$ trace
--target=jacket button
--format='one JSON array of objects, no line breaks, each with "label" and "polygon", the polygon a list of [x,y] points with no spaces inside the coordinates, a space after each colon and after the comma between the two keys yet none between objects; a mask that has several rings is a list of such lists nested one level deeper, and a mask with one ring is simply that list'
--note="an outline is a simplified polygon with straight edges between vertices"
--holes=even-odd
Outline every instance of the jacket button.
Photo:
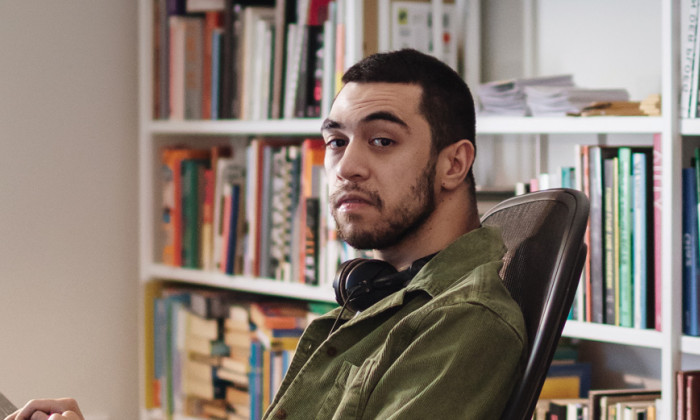
[{"label": "jacket button", "polygon": [[337,354],[337,349],[334,347],[328,347],[326,351],[327,355],[333,357]]},{"label": "jacket button", "polygon": [[287,418],[287,412],[283,409],[279,409],[275,414],[275,418],[278,419],[283,420]]}]

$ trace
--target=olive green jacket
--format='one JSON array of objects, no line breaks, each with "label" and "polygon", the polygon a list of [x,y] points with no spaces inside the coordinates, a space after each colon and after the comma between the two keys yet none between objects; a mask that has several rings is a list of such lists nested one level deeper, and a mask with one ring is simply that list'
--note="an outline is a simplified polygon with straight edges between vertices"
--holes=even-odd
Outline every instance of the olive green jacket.
[{"label": "olive green jacket", "polygon": [[341,308],[336,309],[312,322],[303,334],[287,374],[264,419],[476,419],[493,420],[498,419],[510,394],[514,381],[520,377],[524,368],[526,348],[525,327],[521,312],[504,287],[499,277],[504,247],[498,230],[482,227],[464,235],[433,258],[404,289],[391,295],[358,314],[345,312],[340,320],[344,323],[328,338],[329,331]]}]

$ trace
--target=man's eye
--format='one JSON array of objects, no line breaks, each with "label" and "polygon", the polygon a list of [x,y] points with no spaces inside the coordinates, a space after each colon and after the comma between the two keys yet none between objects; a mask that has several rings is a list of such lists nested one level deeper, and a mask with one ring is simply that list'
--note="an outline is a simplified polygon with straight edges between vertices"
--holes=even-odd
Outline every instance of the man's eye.
[{"label": "man's eye", "polygon": [[393,140],[386,138],[375,138],[370,141],[371,145],[382,147],[386,147],[391,145],[395,142]]},{"label": "man's eye", "polygon": [[343,147],[347,145],[347,140],[343,139],[331,139],[326,143],[326,147],[332,149],[342,148]]}]

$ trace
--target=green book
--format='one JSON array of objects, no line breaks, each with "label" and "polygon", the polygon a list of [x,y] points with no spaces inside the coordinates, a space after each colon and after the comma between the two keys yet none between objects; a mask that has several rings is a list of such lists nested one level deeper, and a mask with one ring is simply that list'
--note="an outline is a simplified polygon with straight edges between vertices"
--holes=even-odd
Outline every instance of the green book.
[{"label": "green book", "polygon": [[199,259],[201,220],[200,208],[203,202],[199,194],[204,191],[200,188],[200,181],[203,177],[199,170],[206,166],[208,160],[191,159],[181,161],[182,185],[182,266],[188,268],[200,268]]},{"label": "green book", "polygon": [[620,325],[624,327],[634,327],[634,301],[633,290],[632,232],[633,223],[632,212],[632,155],[630,147],[621,147],[618,151],[618,208],[619,252],[619,301]]}]

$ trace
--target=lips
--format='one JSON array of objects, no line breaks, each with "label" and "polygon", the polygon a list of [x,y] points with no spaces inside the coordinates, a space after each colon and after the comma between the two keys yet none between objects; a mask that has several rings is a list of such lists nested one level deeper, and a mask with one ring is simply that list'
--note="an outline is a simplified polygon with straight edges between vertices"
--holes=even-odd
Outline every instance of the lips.
[{"label": "lips", "polygon": [[370,199],[360,194],[354,193],[347,193],[339,196],[334,202],[335,208],[340,209],[345,209],[362,205],[371,205],[372,203]]},{"label": "lips", "polygon": [[378,206],[379,200],[372,193],[363,191],[354,190],[350,191],[344,190],[339,190],[332,194],[330,198],[334,209],[343,211],[347,211],[365,206]]}]

